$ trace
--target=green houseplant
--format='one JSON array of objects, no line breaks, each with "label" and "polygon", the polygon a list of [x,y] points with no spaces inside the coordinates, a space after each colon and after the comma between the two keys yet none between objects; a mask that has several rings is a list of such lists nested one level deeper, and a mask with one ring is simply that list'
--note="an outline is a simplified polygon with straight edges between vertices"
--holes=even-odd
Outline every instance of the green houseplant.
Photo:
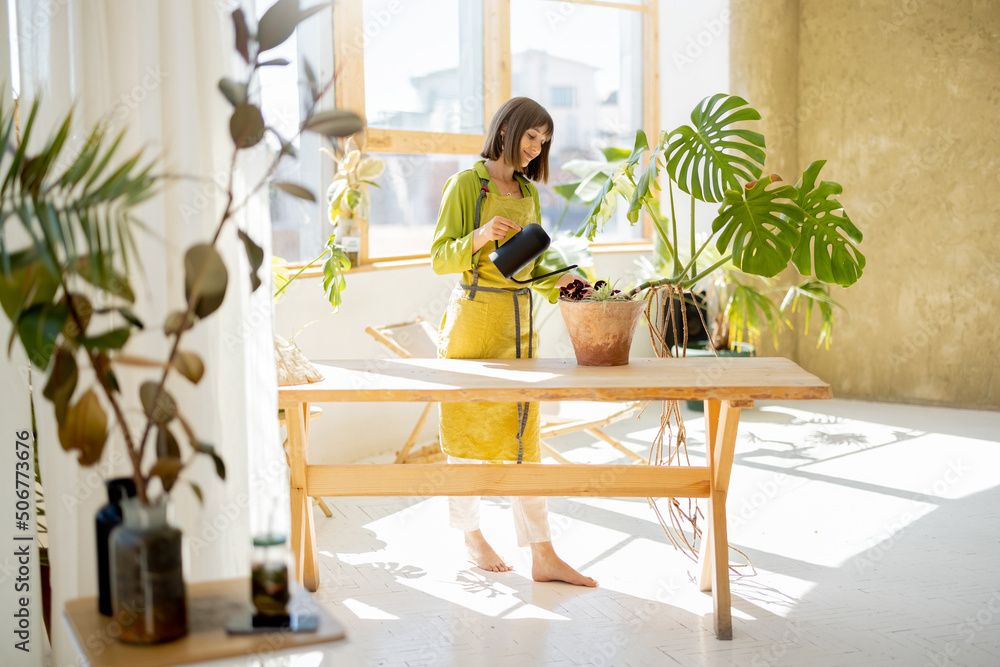
[{"label": "green houseplant", "polygon": [[[701,281],[728,264],[748,275],[772,278],[791,265],[809,280],[795,293],[790,303],[810,298],[819,302],[825,316],[833,300],[821,297],[825,285],[849,286],[860,278],[866,259],[856,246],[863,238],[836,197],[843,191],[839,183],[818,180],[825,161],[812,162],[794,185],[782,184],[778,174],[763,175],[766,155],[764,135],[742,126],[760,119],[760,114],[739,97],[719,93],[699,102],[691,113],[691,123],[662,134],[651,152],[644,133],[638,130],[633,150],[626,156],[617,155],[599,173],[611,174],[584,179],[573,193],[582,201],[592,196],[592,207],[578,232],[592,240],[599,229],[614,215],[621,197],[627,205],[626,216],[634,225],[643,211],[652,219],[665,276],[644,281],[627,292],[633,298],[652,290],[665,289],[668,298],[686,298]],[[709,235],[696,246],[695,201],[720,204]],[[686,253],[679,247],[678,232],[680,221],[674,201],[685,193],[690,202],[689,233],[690,247]],[[665,179],[668,210],[663,212],[658,193]],[[718,254],[714,261],[707,261],[706,249],[711,245]],[[597,181],[604,183],[597,194],[591,195]],[[650,152],[645,168],[639,165],[645,153]]]},{"label": "green houseplant", "polygon": [[[252,196],[267,185],[281,158],[295,153],[291,142],[266,126],[252,86],[259,67],[288,64],[260,57],[289,38],[297,24],[324,6],[301,11],[296,0],[280,0],[266,12],[252,32],[241,9],[232,13],[236,50],[246,64],[245,78],[220,80],[219,89],[233,106],[228,129],[234,143],[232,165],[239,152],[258,145],[270,131],[281,145],[266,174],[242,202],[236,199],[231,171],[223,209],[212,237],[187,249],[183,259],[186,307],[168,315],[161,327],[170,351],[163,361],[136,357],[124,351],[131,335],[145,327],[132,309],[138,298],[131,288],[130,273],[140,261],[132,235],[141,222],[134,215],[135,207],[156,194],[164,179],[155,173],[155,160],[144,160],[142,152],[121,158],[118,150],[123,134],[110,139],[103,124],[93,127],[80,153],[66,157],[73,114],[69,113],[37,154],[27,153],[40,102],[34,102],[16,143],[17,110],[0,107],[0,129],[6,149],[0,159],[0,305],[13,326],[8,348],[19,340],[33,366],[47,379],[43,395],[51,402],[62,448],[77,453],[79,464],[89,466],[99,461],[113,429],[120,433],[136,487],[135,502],[123,507],[127,529],[132,515],[136,528],[113,535],[118,591],[128,596],[135,620],[121,633],[122,642],[145,643],[175,638],[187,632],[178,533],[165,524],[165,501],[183,471],[199,456],[211,457],[219,477],[225,479],[225,465],[213,446],[200,439],[165,384],[174,372],[196,385],[204,374],[204,360],[182,345],[187,332],[220,308],[226,293],[229,273],[216,247],[223,230]],[[323,91],[309,75],[311,104],[301,129],[335,137],[351,135],[363,126],[357,115],[338,110],[315,111]],[[138,429],[126,415],[130,409],[116,370],[125,365],[146,368],[152,376],[139,385],[136,398],[144,414]],[[264,251],[244,231],[238,230],[251,267],[251,289],[256,290]],[[315,196],[298,185],[276,184],[290,194],[315,201]],[[155,563],[160,568],[153,580],[138,582],[142,569]],[[200,500],[202,490],[192,482],[189,486]]]},{"label": "green houseplant", "polygon": [[[674,313],[673,301],[697,300],[692,293],[702,281],[729,265],[747,275],[771,279],[791,265],[807,279],[785,307],[805,298],[825,294],[817,301],[826,321],[832,313],[832,299],[827,300],[827,286],[849,287],[861,277],[866,259],[856,246],[863,238],[837,199],[843,190],[838,183],[818,179],[825,161],[811,162],[794,185],[782,184],[779,175],[763,175],[766,156],[764,135],[745,127],[762,117],[741,98],[718,93],[699,102],[690,115],[691,123],[661,134],[651,152],[644,132],[637,132],[634,147],[627,156],[612,155],[614,166],[583,180],[573,191],[580,201],[593,196],[590,211],[577,233],[592,240],[617,209],[619,197],[625,202],[627,219],[634,224],[644,211],[653,222],[662,275],[645,280],[626,293],[631,298],[647,297],[647,320],[656,341],[664,341],[663,328],[672,326],[677,341],[686,336],[664,311]],[[696,561],[704,517],[696,502],[690,499],[686,506],[671,498],[666,520],[653,499],[649,499],[669,540]],[[676,401],[664,401],[659,433],[654,437],[651,464],[690,464],[683,421]],[[696,240],[695,215],[697,201],[720,205],[707,238]],[[685,194],[689,200],[689,249],[680,248],[676,202]],[[659,197],[661,179],[666,184],[665,212]],[[748,295],[747,304],[757,303],[773,315],[773,310]],[[667,345],[660,346],[656,354],[670,355]],[[592,195],[596,182],[603,183],[597,195]],[[648,151],[648,160],[644,168],[639,163]],[[718,256],[709,258],[708,248],[712,247]]]},{"label": "green houseplant", "polygon": [[354,264],[358,264],[362,229],[367,225],[370,206],[370,199],[367,188],[372,186],[379,187],[375,180],[383,173],[385,165],[382,160],[362,155],[353,139],[348,138],[339,156],[324,149],[338,167],[327,193],[327,199],[329,206],[329,218],[346,249],[348,257]]}]

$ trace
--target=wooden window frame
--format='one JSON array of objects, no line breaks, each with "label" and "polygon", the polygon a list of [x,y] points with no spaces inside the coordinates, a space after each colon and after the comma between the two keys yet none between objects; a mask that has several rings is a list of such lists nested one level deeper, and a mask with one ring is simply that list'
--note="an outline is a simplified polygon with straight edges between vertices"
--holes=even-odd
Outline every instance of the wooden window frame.
[{"label": "wooden window frame", "polygon": [[[336,75],[335,102],[337,108],[350,109],[365,119],[363,0],[335,0],[333,11],[333,56]],[[510,0],[482,0],[483,5],[484,131],[488,126],[494,111],[511,96]],[[640,4],[595,0],[562,0],[572,4],[599,6],[643,13],[643,104],[642,125],[651,139],[659,136],[659,97],[658,0],[642,0]],[[440,142],[441,133],[367,127],[358,141],[361,151],[371,153],[421,153],[423,148],[434,146],[434,153],[472,155],[479,154],[485,134],[448,134],[448,142]],[[649,244],[653,233],[652,221],[643,214],[643,238],[634,241],[614,242],[613,246]],[[361,231],[360,266],[371,264],[368,230],[366,224]],[[378,263],[427,258],[427,253],[377,258]]]}]

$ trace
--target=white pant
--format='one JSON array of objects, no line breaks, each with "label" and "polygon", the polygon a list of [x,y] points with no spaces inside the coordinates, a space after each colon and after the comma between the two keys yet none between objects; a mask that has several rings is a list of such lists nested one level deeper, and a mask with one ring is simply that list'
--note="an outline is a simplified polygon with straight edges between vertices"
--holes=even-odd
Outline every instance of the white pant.
[{"label": "white pant", "polygon": [[[547,510],[547,497],[532,497],[512,496],[511,501],[514,517],[518,546],[523,547],[534,543],[551,541]],[[449,496],[450,522],[451,527],[467,532],[480,529],[480,519],[479,512],[480,496]],[[481,464],[486,462],[480,460],[466,459],[449,456],[448,463]],[[512,460],[503,463],[516,464]]]}]

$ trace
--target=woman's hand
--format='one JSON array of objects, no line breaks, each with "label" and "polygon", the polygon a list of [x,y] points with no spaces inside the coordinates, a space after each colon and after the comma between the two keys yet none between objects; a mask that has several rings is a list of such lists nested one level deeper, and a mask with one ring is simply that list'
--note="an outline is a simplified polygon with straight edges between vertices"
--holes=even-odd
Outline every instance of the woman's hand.
[{"label": "woman's hand", "polygon": [[586,277],[580,275],[569,273],[564,273],[557,281],[555,285],[556,288],[565,287],[575,280],[579,280],[581,282],[587,287],[591,286]]},{"label": "woman's hand", "polygon": [[473,252],[476,252],[491,241],[499,241],[505,239],[508,232],[512,230],[516,232],[521,230],[521,227],[512,221],[499,216],[496,216],[487,223],[476,230],[473,234]]}]

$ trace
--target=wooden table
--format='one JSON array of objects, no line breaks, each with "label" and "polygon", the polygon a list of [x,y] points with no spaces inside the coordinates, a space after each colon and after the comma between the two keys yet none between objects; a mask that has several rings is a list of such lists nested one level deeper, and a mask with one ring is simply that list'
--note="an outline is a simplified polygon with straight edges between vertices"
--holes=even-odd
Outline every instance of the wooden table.
[{"label": "wooden table", "polygon": [[[633,497],[692,497],[709,499],[709,522],[702,545],[700,587],[713,593],[715,631],[719,639],[732,639],[726,520],[726,503],[740,413],[759,399],[830,399],[831,387],[784,358],[632,359],[626,367],[581,367],[572,359],[467,360],[447,359],[349,360],[316,363],[325,380],[318,383],[279,387],[279,406],[286,409],[291,473],[292,547],[298,563],[297,574],[308,590],[316,591],[319,581],[314,525],[309,496],[387,496],[496,495]],[[310,402],[484,401],[560,401],[685,400],[704,399],[708,466],[558,465],[485,466],[465,464],[365,465],[309,465],[308,460],[308,418]]]},{"label": "wooden table", "polygon": [[277,652],[340,640],[346,637],[343,628],[323,610],[301,586],[293,586],[289,609],[317,614],[319,621],[317,631],[312,633],[277,632],[260,634],[228,635],[225,629],[226,621],[234,614],[252,609],[250,602],[250,581],[246,578],[187,584],[188,634],[178,640],[156,645],[128,645],[116,641],[121,629],[120,622],[128,622],[127,613],[123,618],[102,616],[99,612],[96,597],[77,598],[66,603],[64,616],[84,663],[91,666],[152,667],[197,663],[235,657],[246,658],[253,655],[262,659]]}]

